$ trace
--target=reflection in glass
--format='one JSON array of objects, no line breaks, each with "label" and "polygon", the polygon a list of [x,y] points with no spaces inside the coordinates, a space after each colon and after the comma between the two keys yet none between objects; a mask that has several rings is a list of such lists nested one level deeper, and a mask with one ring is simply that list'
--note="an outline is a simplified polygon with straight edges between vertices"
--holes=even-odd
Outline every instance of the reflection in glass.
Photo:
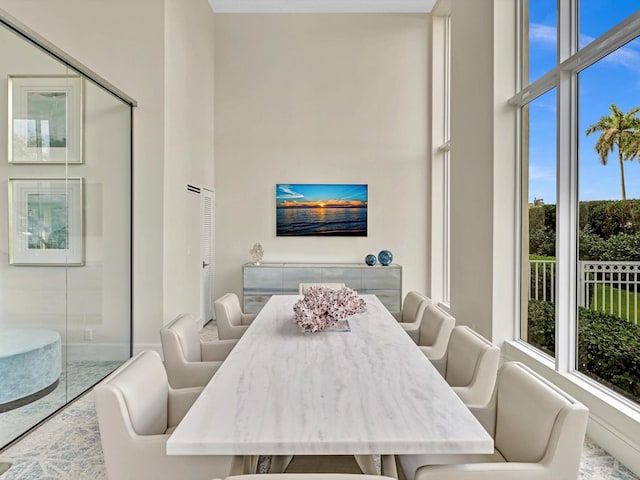
[{"label": "reflection in glass", "polygon": [[0,96],[0,107],[8,116],[7,135],[0,139],[0,148],[8,154],[0,165],[0,184],[5,186],[4,195],[0,195],[0,225],[4,225],[4,234],[0,235],[0,448],[17,438],[92,386],[129,358],[131,346],[131,191],[131,106],[85,78],[81,77],[38,48],[4,27],[0,27],[0,76],[9,95]]}]

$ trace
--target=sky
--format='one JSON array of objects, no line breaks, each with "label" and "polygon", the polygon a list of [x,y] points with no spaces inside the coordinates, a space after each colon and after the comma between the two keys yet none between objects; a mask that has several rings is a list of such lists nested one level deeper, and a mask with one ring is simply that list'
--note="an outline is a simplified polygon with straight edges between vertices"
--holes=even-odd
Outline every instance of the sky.
[{"label": "sky", "polygon": [[[579,103],[578,150],[579,156],[579,200],[619,200],[621,196],[620,174],[617,150],[609,154],[607,166],[603,166],[594,148],[599,134],[585,135],[586,129],[608,114],[610,105],[614,103],[625,112],[632,108],[640,105],[640,39],[636,39],[583,71],[578,75]],[[529,202],[535,198],[542,199],[548,204],[556,203],[556,91],[554,89],[530,103],[530,129]],[[556,65],[556,36],[557,15],[556,0],[529,0],[530,39],[530,80],[534,81]],[[579,43],[581,48],[625,19],[640,10],[640,0],[580,0],[580,22]],[[624,162],[627,199],[640,198],[640,162],[636,160]]]},{"label": "sky", "polygon": [[291,206],[366,206],[367,202],[368,186],[361,184],[276,184],[276,203],[278,207]]}]

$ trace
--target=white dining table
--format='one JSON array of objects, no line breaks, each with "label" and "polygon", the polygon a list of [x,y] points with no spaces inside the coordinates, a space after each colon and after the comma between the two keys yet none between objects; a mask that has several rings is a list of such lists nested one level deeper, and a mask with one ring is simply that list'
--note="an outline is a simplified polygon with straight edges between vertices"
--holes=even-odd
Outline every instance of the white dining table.
[{"label": "white dining table", "polygon": [[167,441],[167,454],[174,455],[418,454],[455,453],[493,453],[493,440],[379,300],[374,295],[362,295],[367,305],[366,312],[348,317],[350,331],[306,333],[293,322],[293,304],[302,297],[295,295],[274,295],[266,304]]}]

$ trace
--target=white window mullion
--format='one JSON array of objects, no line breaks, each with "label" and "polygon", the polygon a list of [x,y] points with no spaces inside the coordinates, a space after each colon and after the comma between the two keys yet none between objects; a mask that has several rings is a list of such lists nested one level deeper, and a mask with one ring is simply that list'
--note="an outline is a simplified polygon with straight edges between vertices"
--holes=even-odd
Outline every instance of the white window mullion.
[{"label": "white window mullion", "polygon": [[[557,287],[556,306],[556,369],[561,372],[567,372],[574,369],[577,316],[577,266],[578,254],[577,250],[578,200],[577,151],[577,88],[576,75],[568,71],[559,71],[557,106],[557,198],[556,217]],[[577,10],[574,6],[574,2],[559,2],[558,19],[558,54],[560,62],[569,57],[577,50],[577,37],[575,29]]]}]

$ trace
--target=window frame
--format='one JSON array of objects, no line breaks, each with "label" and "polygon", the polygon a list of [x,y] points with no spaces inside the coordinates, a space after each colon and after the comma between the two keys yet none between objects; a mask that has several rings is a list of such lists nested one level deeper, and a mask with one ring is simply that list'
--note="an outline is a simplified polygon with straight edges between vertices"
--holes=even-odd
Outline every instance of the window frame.
[{"label": "window frame", "polygon": [[450,161],[450,91],[451,15],[449,2],[442,2],[433,16],[432,46],[433,50],[432,95],[433,114],[432,123],[432,159],[431,204],[442,208],[431,208],[431,298],[448,308],[450,303]]},{"label": "window frame", "polygon": [[555,365],[553,359],[521,339],[522,324],[525,295],[524,243],[524,223],[526,219],[522,202],[527,202],[523,183],[524,171],[528,166],[524,164],[522,114],[518,115],[518,178],[516,199],[520,202],[518,225],[520,242],[518,246],[520,262],[516,267],[516,279],[522,296],[516,306],[514,343],[530,356],[547,365],[553,364],[553,368],[557,373],[571,376],[580,383],[585,383],[606,397],[629,407],[640,414],[640,406],[578,371],[576,367],[577,331],[578,221],[578,74],[587,68],[640,36],[640,10],[579,50],[578,41],[579,21],[578,8],[579,0],[558,0],[558,64],[541,77],[523,87],[522,70],[527,53],[523,51],[524,14],[529,0],[520,0],[518,7],[518,32],[519,52],[517,65],[520,90],[507,102],[521,112],[523,107],[553,89],[557,88],[556,218],[556,348]]}]

